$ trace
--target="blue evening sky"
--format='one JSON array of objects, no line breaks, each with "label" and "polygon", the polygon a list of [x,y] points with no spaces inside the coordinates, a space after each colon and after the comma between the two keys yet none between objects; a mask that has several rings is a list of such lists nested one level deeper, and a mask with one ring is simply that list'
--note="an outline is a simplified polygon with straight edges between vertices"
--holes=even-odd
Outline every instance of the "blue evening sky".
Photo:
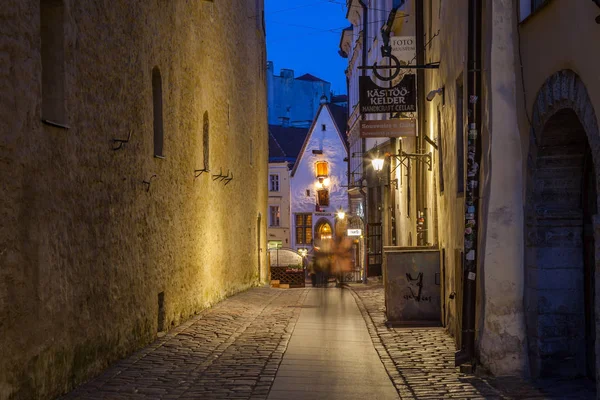
[{"label": "blue evening sky", "polygon": [[346,11],[346,0],[265,0],[265,14],[267,38],[267,59],[274,62],[274,71],[277,76],[282,68],[293,69],[296,77],[309,73],[331,83],[331,89],[337,94],[346,94],[346,84],[344,71],[347,66],[347,59],[342,58],[338,53],[342,29],[351,24],[345,19]]}]

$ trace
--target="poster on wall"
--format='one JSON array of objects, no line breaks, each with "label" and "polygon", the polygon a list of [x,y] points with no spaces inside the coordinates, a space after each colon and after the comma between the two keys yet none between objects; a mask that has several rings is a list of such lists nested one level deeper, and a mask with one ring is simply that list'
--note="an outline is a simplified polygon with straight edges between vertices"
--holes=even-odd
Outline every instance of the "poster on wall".
[{"label": "poster on wall", "polygon": [[386,88],[378,86],[369,76],[359,76],[360,108],[360,113],[364,114],[383,113],[412,112],[416,112],[416,99],[415,74],[407,74],[397,85]]},{"label": "poster on wall", "polygon": [[390,44],[392,48],[392,54],[399,60],[402,65],[409,65],[413,63],[416,59],[416,43],[415,36],[390,36]]}]

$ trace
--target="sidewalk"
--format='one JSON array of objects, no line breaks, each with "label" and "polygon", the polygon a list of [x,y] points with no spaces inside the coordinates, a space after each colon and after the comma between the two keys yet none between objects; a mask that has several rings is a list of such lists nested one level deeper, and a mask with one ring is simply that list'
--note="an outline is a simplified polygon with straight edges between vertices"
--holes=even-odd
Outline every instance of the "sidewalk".
[{"label": "sidewalk", "polygon": [[301,312],[269,396],[269,400],[287,399],[291,400],[346,399],[397,399],[397,393],[380,360],[372,344],[370,335],[352,294],[345,290],[331,287],[327,289],[316,289],[310,290],[302,307]]},{"label": "sidewalk", "polygon": [[373,342],[385,367],[402,399],[469,399],[473,398],[496,399],[596,399],[594,384],[588,380],[574,381],[541,380],[534,383],[515,377],[494,378],[461,374],[458,368],[454,367],[454,357],[455,347],[453,339],[441,328],[388,328],[385,324],[383,285],[379,283],[371,283],[367,285],[357,284],[347,285],[354,296],[366,322]]}]

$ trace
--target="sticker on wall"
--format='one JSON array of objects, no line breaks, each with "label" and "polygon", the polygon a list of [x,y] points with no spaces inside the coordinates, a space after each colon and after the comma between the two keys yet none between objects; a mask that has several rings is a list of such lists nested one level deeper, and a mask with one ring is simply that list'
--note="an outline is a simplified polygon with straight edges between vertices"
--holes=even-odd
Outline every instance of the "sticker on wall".
[{"label": "sticker on wall", "polygon": [[468,279],[474,281],[476,276],[477,275],[473,272],[469,272],[468,275]]},{"label": "sticker on wall", "polygon": [[473,177],[477,174],[479,167],[479,165],[478,164],[474,162],[472,166],[469,170],[467,175],[469,176],[467,177]]},{"label": "sticker on wall", "polygon": [[472,129],[470,130],[469,131],[468,138],[472,140],[474,140],[478,137],[477,136],[478,133],[476,129]]},{"label": "sticker on wall", "polygon": [[465,230],[465,234],[468,235],[472,234],[473,232],[471,227],[467,227]]},{"label": "sticker on wall", "polygon": [[465,219],[468,220],[473,220],[474,218],[474,213],[466,213],[465,215]]},{"label": "sticker on wall", "polygon": [[471,250],[467,253],[466,258],[466,260],[472,261],[475,260],[475,250]]},{"label": "sticker on wall", "polygon": [[475,210],[475,206],[472,205],[467,207],[467,212],[470,213],[475,213],[476,209]]},{"label": "sticker on wall", "polygon": [[470,95],[469,98],[469,102],[472,104],[476,104],[478,100],[478,96],[474,95]]},{"label": "sticker on wall", "polygon": [[469,250],[473,248],[473,241],[469,240],[465,240],[465,249]]}]

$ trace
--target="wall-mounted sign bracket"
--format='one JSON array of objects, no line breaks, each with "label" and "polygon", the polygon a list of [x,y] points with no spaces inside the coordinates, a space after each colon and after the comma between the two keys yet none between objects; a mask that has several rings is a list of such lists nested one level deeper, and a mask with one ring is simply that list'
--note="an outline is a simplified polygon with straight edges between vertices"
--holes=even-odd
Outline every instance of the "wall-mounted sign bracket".
[{"label": "wall-mounted sign bracket", "polygon": [[433,62],[435,63],[430,63],[422,65],[401,65],[385,66],[381,65],[365,66],[359,66],[358,69],[361,70],[375,70],[373,71],[385,69],[391,70],[400,69],[439,69],[440,65],[440,62]]},{"label": "wall-mounted sign bracket", "polygon": [[398,160],[398,165],[389,173],[391,174],[399,167],[403,166],[409,169],[409,164],[410,160],[414,160],[422,163],[428,166],[428,170],[432,171],[432,152],[426,153],[407,153],[402,151],[400,154],[391,156]]}]

